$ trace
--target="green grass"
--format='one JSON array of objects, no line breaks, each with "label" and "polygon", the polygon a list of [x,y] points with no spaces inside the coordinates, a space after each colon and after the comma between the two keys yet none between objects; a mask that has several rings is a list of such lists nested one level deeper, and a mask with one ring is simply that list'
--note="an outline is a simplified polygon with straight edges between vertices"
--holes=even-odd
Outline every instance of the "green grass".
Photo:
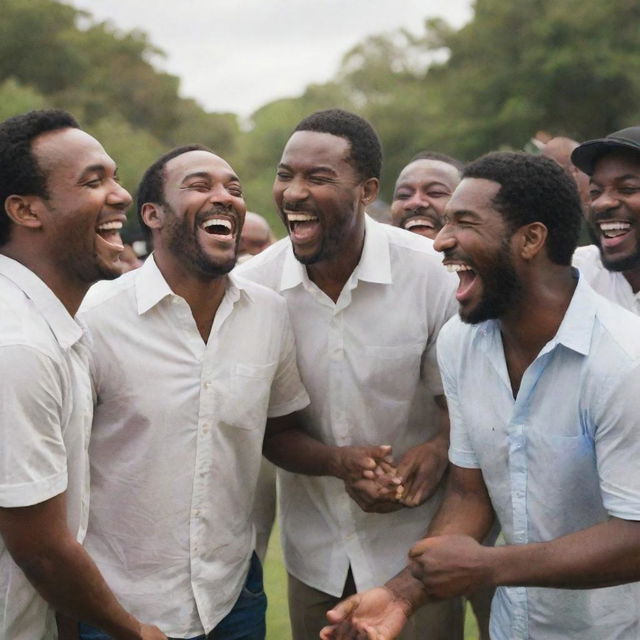
[{"label": "green grass", "polygon": [[[288,616],[286,576],[280,543],[278,526],[275,526],[271,538],[265,561],[264,572],[265,589],[268,597],[267,622],[267,640],[291,640],[291,635]],[[476,623],[467,604],[467,612],[465,622],[465,640],[478,640],[478,633]]]}]

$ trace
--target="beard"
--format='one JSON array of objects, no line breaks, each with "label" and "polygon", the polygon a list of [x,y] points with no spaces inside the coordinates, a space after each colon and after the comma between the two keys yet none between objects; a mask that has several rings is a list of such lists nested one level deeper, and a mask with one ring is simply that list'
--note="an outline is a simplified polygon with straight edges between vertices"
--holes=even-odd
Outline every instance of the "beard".
[{"label": "beard", "polygon": [[236,264],[239,233],[236,242],[236,253],[232,259],[224,261],[217,260],[206,253],[198,242],[197,231],[190,228],[185,220],[179,220],[170,206],[165,204],[165,210],[170,214],[167,220],[167,233],[168,237],[167,249],[184,264],[189,266],[195,271],[209,278],[217,278],[230,272]]},{"label": "beard", "polygon": [[636,237],[636,248],[634,252],[626,256],[613,259],[609,258],[604,252],[601,243],[601,237],[590,222],[587,226],[587,231],[592,243],[598,247],[603,266],[609,271],[616,272],[622,272],[634,270],[640,267],[640,238]]},{"label": "beard", "polygon": [[517,304],[522,292],[522,285],[511,260],[511,250],[508,241],[504,239],[500,250],[495,253],[491,260],[480,268],[474,268],[477,277],[481,277],[483,288],[482,297],[478,305],[468,311],[460,310],[460,316],[464,323],[475,324],[488,320],[500,318],[513,308]]}]

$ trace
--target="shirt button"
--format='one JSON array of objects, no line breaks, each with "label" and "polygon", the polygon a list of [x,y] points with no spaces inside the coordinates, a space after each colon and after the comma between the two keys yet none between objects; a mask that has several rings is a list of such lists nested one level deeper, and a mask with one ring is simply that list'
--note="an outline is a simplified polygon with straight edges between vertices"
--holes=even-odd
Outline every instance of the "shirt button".
[{"label": "shirt button", "polygon": [[203,387],[206,389],[209,389],[211,386],[211,381],[207,380],[203,383]]}]

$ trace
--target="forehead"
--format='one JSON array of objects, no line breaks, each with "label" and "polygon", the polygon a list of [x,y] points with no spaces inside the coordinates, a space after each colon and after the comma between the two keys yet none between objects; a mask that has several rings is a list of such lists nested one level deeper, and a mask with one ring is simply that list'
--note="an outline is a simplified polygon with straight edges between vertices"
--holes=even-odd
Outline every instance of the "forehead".
[{"label": "forehead", "polygon": [[182,154],[173,158],[166,163],[164,171],[167,185],[173,184],[182,180],[191,175],[198,174],[220,180],[237,179],[237,176],[229,164],[222,158],[210,152],[202,150],[194,150]]},{"label": "forehead", "polygon": [[40,168],[45,172],[48,181],[60,178],[74,179],[79,177],[84,171],[91,167],[114,167],[115,165],[102,146],[97,140],[82,130],[73,128],[67,128],[44,133],[33,140],[32,151]]},{"label": "forehead", "polygon": [[456,188],[446,207],[446,213],[450,215],[456,212],[465,211],[483,214],[493,213],[500,215],[494,206],[493,200],[502,186],[498,183],[490,180],[477,178],[464,178]]},{"label": "forehead", "polygon": [[325,167],[338,171],[347,168],[351,169],[350,158],[351,145],[347,139],[327,133],[308,131],[296,131],[290,138],[284,148],[281,160],[281,164],[303,169]]},{"label": "forehead", "polygon": [[598,181],[614,180],[626,176],[640,176],[640,154],[631,150],[625,150],[623,149],[610,152],[597,160],[591,180]]},{"label": "forehead", "polygon": [[460,175],[457,169],[452,165],[448,163],[436,160],[428,159],[419,159],[406,166],[401,172],[397,181],[397,185],[406,184],[423,184],[437,182],[447,186],[452,189],[456,187],[460,180]]}]

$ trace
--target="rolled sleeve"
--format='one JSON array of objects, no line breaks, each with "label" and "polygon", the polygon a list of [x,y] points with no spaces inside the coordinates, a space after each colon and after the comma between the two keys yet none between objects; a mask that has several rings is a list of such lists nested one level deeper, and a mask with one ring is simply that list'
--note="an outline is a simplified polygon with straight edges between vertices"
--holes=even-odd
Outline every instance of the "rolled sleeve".
[{"label": "rolled sleeve", "polygon": [[62,395],[59,370],[51,359],[42,353],[29,347],[19,345],[0,347],[0,373],[3,382],[0,386],[0,405],[2,409],[2,419],[0,423],[0,505],[5,508],[27,506],[40,503],[65,491],[67,486],[67,454],[62,431]]}]

